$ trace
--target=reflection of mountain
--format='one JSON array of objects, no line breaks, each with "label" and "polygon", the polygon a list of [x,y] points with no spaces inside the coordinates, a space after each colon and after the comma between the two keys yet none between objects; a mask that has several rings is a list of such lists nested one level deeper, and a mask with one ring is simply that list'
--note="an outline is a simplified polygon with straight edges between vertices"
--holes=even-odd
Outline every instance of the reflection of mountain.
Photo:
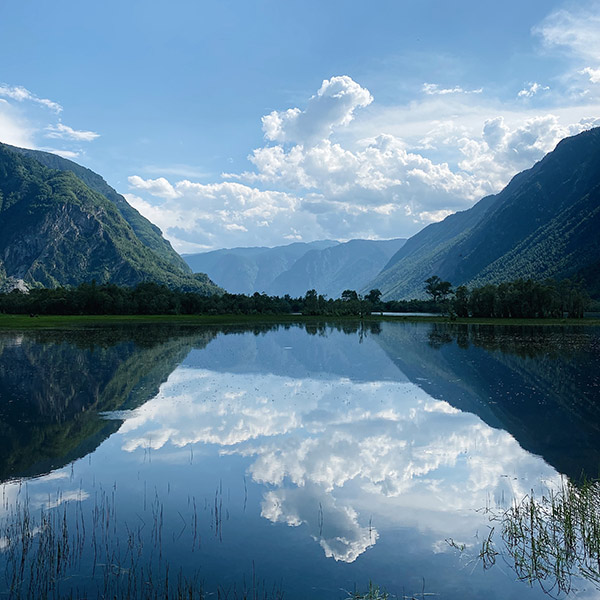
[{"label": "reflection of mountain", "polygon": [[443,399],[456,407],[476,414],[491,426],[505,429],[527,450],[541,456],[559,471],[573,478],[579,478],[583,471],[589,476],[597,476],[600,469],[600,407],[598,403],[600,365],[599,338],[589,336],[589,330],[543,327],[518,329],[505,327],[451,325],[438,324],[428,329],[413,326],[399,327],[384,323],[381,335],[374,338],[404,374],[435,398]]},{"label": "reflection of mountain", "polygon": [[542,456],[562,473],[577,479],[583,470],[590,476],[596,476],[600,469],[600,408],[598,404],[600,363],[599,339],[589,335],[589,330],[545,327],[519,328],[488,326],[432,325],[385,322],[363,330],[368,351],[347,339],[345,335],[360,336],[361,326],[353,323],[337,328],[331,325],[306,325],[307,330],[314,335],[306,339],[302,328],[282,326],[267,336],[246,336],[239,340],[246,358],[241,364],[226,338],[219,336],[210,345],[210,353],[192,354],[185,363],[212,370],[235,372],[265,372],[299,378],[336,376],[346,377],[355,381],[410,380],[434,397],[448,402],[459,409],[476,414],[489,425],[507,430],[526,450]]},{"label": "reflection of mountain", "polygon": [[[475,415],[454,409],[447,402],[435,400],[420,387],[407,381],[377,344],[378,333],[361,338],[328,327],[323,336],[308,336],[301,327],[278,327],[261,336],[237,331],[215,338],[205,350],[191,353],[152,399],[134,411],[115,415],[126,419],[115,439],[127,454],[149,449],[171,462],[177,456],[187,459],[184,446],[195,456],[195,443],[203,454],[242,458],[244,474],[263,487],[262,516],[272,522],[300,528],[319,544],[326,556],[349,564],[382,539],[384,528],[422,524],[430,545],[449,536],[463,540],[479,527],[480,516],[473,512],[491,501],[503,506],[533,488],[539,491],[539,476],[546,482],[556,481],[556,472],[540,458],[524,451],[510,434],[488,426]],[[421,326],[423,344],[427,345],[429,326]],[[327,355],[341,359],[318,364]],[[373,367],[370,379],[367,370],[361,362]]]},{"label": "reflection of mountain", "polygon": [[5,333],[0,338],[0,479],[36,475],[63,465],[92,451],[119,427],[119,422],[103,420],[98,412],[139,406],[156,394],[159,386],[185,357],[192,346],[203,347],[216,333],[208,331],[198,333],[170,328],[134,328],[127,330],[103,330],[48,332],[35,332],[24,334]]}]

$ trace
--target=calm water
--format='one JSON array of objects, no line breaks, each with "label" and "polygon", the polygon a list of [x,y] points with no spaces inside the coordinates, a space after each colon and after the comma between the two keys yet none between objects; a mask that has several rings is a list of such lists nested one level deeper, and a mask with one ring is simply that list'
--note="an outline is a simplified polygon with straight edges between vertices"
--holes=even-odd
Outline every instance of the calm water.
[{"label": "calm water", "polygon": [[[546,598],[540,585],[519,581],[498,537],[496,564],[486,569],[478,554],[496,522],[489,519],[533,491],[540,496],[561,486],[561,477],[597,476],[600,465],[600,330],[591,328],[520,328],[384,322],[363,327],[326,325],[219,328],[148,327],[0,334],[0,564],[0,593],[7,597],[94,597],[108,592],[148,598],[163,586],[191,580],[226,599],[245,588],[274,597],[283,589],[285,599],[344,600],[355,587],[364,590],[371,579],[396,597],[483,598]],[[570,598],[600,598],[592,583],[574,578]],[[48,562],[43,548],[62,558]]]}]

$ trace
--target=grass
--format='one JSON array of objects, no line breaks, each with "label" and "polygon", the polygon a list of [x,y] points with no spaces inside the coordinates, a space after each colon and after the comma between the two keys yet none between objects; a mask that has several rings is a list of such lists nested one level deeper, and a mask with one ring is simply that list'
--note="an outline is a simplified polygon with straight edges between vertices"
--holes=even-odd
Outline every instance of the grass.
[{"label": "grass", "polygon": [[107,490],[95,485],[93,496],[82,495],[76,500],[62,498],[60,492],[48,500],[47,507],[35,510],[23,485],[16,501],[10,504],[3,495],[2,508],[6,515],[0,520],[0,596],[18,599],[25,598],[63,599],[92,597],[118,599],[181,600],[283,600],[284,594],[278,585],[269,585],[257,575],[253,564],[251,573],[236,583],[214,585],[209,589],[204,583],[199,568],[184,570],[170,564],[167,555],[174,546],[187,546],[191,554],[201,548],[200,521],[204,518],[204,527],[220,539],[222,526],[221,487],[217,488],[213,505],[205,501],[204,516],[195,499],[188,503],[188,513],[179,513],[183,526],[180,532],[167,531],[164,525],[164,505],[157,493],[147,498],[144,492],[143,510],[137,511],[134,521],[130,522],[118,517],[116,484]]},{"label": "grass", "polygon": [[413,322],[500,325],[526,326],[524,325],[600,326],[600,319],[503,319],[481,318],[458,318],[452,321],[446,316],[425,317],[413,316],[388,316],[372,315],[365,319],[355,316],[336,317],[330,316],[307,316],[286,314],[274,315],[263,314],[255,315],[238,315],[234,314],[216,315],[52,315],[37,316],[0,314],[0,329],[20,330],[27,329],[94,327],[112,325],[149,324],[206,325],[250,324],[263,323],[352,322],[368,321],[373,322],[387,321],[396,322]]},{"label": "grass", "polygon": [[[553,597],[568,595],[573,589],[573,579],[579,578],[589,581],[600,591],[600,481],[586,481],[578,486],[565,479],[559,489],[537,498],[532,492],[513,504],[509,509],[499,514],[492,513],[491,521],[499,523],[503,548],[500,553],[496,548],[493,527],[483,543],[477,558],[482,562],[484,569],[495,564],[497,555],[502,555],[519,579],[531,585],[538,584],[545,593]],[[462,551],[458,546],[449,542],[453,546]]]}]

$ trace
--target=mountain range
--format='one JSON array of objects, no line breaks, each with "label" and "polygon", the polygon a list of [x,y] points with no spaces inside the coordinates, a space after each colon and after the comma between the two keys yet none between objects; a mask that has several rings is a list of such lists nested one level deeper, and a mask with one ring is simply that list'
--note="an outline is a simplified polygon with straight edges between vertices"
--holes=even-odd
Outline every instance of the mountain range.
[{"label": "mountain range", "polygon": [[110,282],[121,285],[131,285],[150,280],[173,287],[207,294],[222,291],[204,274],[195,274],[162,236],[160,230],[139,213],[98,175],[73,162],[45,152],[26,150],[0,144],[0,289],[7,289],[40,286],[76,285],[84,281]]},{"label": "mountain range", "polygon": [[258,247],[226,249],[183,256],[191,269],[205,272],[216,283],[233,293],[251,294],[255,292],[281,296],[288,294],[294,297],[302,296],[310,289],[314,289],[320,294],[337,299],[345,289],[360,289],[379,273],[395,252],[405,243],[404,239],[388,240],[351,240],[344,243],[328,240],[306,243],[296,243],[272,248]]},{"label": "mountain range", "polygon": [[69,160],[42,151],[21,149],[0,143],[0,290],[23,289],[38,286],[74,285],[93,280],[131,286],[143,281],[153,281],[175,288],[208,294],[223,292],[302,296],[311,288],[328,297],[339,297],[346,288],[366,293],[371,289],[381,289],[383,299],[402,299],[424,297],[424,281],[434,274],[454,285],[476,286],[521,278],[581,279],[593,297],[600,297],[600,127],[566,139],[530,169],[516,175],[500,193],[483,198],[471,208],[424,228],[410,239],[333,241],[327,240],[274,247],[233,248],[180,257],[158,230],[99,175]]},{"label": "mountain range", "polygon": [[390,260],[379,275],[369,282],[363,291],[376,287],[382,291],[384,299],[399,299],[423,296],[423,282],[433,274],[456,285],[480,285],[522,278],[545,279],[583,278],[589,291],[595,296],[600,295],[600,127],[560,141],[555,149],[530,169],[516,175],[500,193],[483,198],[469,210],[453,214],[441,222],[430,225],[409,239]]}]

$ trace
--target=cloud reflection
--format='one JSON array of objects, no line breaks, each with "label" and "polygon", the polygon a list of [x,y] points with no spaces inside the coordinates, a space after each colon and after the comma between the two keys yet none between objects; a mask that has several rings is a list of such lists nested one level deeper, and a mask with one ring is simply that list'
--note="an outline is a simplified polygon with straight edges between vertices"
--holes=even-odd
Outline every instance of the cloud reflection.
[{"label": "cloud reflection", "polygon": [[532,482],[556,479],[558,474],[540,458],[525,452],[507,432],[491,428],[474,415],[458,411],[445,402],[434,399],[413,383],[385,381],[359,382],[337,377],[296,379],[270,374],[221,372],[185,367],[176,369],[155,398],[127,415],[120,431],[124,451],[132,452],[139,448],[159,449],[166,445],[211,444],[217,446],[221,454],[241,455],[250,458],[248,470],[255,482],[266,485],[260,513],[271,522],[304,527],[329,558],[350,563],[376,542],[380,533],[370,525],[370,519],[395,526],[417,525],[430,531],[437,540],[446,536],[457,538],[472,535],[474,509],[485,507],[491,503],[502,505],[531,490]]}]

